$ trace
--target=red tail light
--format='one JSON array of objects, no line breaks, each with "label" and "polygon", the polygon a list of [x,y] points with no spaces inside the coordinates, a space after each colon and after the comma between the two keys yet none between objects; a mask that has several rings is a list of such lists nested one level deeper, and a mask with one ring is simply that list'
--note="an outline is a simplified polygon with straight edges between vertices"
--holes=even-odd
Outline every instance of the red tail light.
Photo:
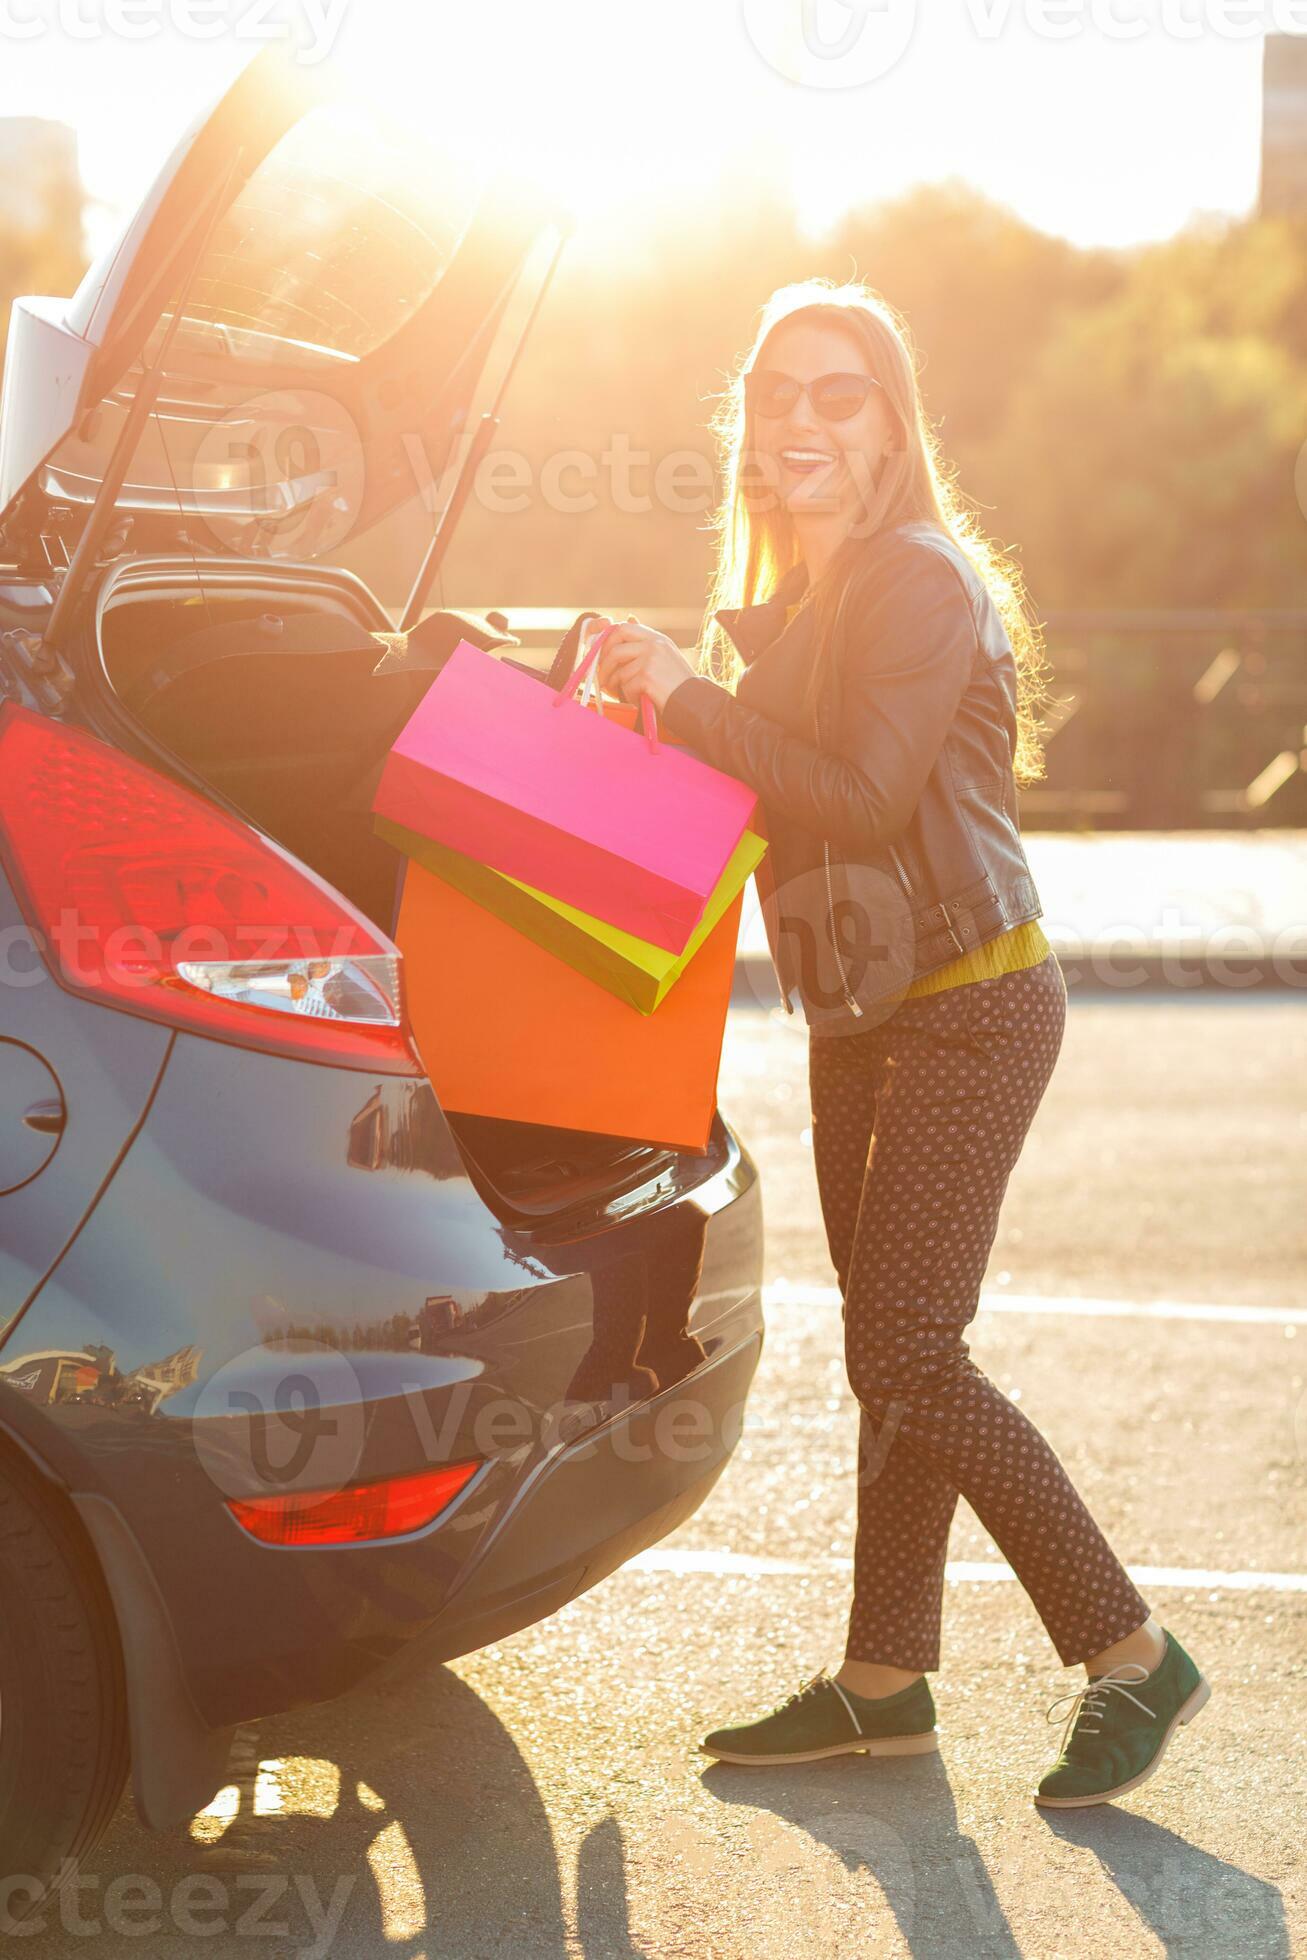
[{"label": "red tail light", "polygon": [[228,1508],[247,1533],[261,1542],[278,1546],[324,1546],[394,1538],[425,1528],[450,1504],[480,1467],[482,1459],[474,1459],[406,1476],[347,1488],[333,1493],[294,1493],[248,1499],[227,1499]]},{"label": "red tail light", "polygon": [[12,704],[0,711],[0,849],[49,965],[62,986],[104,1004],[248,1047],[386,1073],[422,1073],[402,1008],[399,952],[377,928],[323,881],[257,832],[95,738]]}]

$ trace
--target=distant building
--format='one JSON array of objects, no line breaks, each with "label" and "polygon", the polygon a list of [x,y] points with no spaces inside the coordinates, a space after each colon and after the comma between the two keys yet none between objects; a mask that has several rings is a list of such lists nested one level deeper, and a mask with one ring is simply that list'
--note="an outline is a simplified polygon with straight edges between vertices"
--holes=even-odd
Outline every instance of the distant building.
[{"label": "distant building", "polygon": [[79,213],[82,197],[76,135],[70,125],[37,117],[0,118],[0,226],[38,236],[65,226],[70,212]]},{"label": "distant building", "polygon": [[1307,35],[1267,34],[1264,52],[1262,159],[1260,210],[1267,215],[1307,216]]}]

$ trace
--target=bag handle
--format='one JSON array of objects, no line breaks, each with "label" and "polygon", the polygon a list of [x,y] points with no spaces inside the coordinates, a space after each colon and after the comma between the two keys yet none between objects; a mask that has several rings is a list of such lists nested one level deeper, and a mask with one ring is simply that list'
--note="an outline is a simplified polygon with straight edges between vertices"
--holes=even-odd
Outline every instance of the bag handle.
[{"label": "bag handle", "polygon": [[575,662],[582,635],[588,623],[601,615],[595,610],[588,610],[578,614],[569,627],[554,656],[547,677],[548,684],[553,691],[561,689],[571,672]]},{"label": "bag handle", "polygon": [[602,719],[605,713],[602,688],[599,682],[597,664],[592,664],[589,669],[575,698],[581,706],[593,705]]},{"label": "bag handle", "polygon": [[[583,659],[579,662],[560,690],[555,693],[552,705],[555,709],[565,700],[572,699],[581,683],[595,666],[599,653],[610,634],[616,630],[617,622],[613,622],[596,635]],[[650,753],[656,753],[659,746],[653,704],[647,695],[640,696],[640,708],[643,730]]]}]

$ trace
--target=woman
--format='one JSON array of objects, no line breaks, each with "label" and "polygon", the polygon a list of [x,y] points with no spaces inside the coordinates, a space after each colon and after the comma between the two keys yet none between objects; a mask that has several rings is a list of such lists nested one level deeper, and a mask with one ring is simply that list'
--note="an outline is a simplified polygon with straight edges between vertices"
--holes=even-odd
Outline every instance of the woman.
[{"label": "woman", "polygon": [[1017,830],[1014,782],[1038,776],[1039,645],[1013,568],[983,537],[943,469],[923,411],[905,329],[866,287],[814,280],[776,292],[716,421],[726,462],[717,578],[699,656],[707,670],[727,629],[746,671],[697,671],[669,639],[629,616],[605,641],[599,678],[629,701],[648,694],[670,733],[759,792],[771,846],[759,892],[785,1004],[795,993],[806,1017],[815,1171],[826,1234],[843,1301],[845,1363],[861,1411],[854,1586],[844,1664],[820,1671],[763,1718],[714,1731],[701,1746],[724,1761],[767,1765],[860,1750],[889,1756],[936,1748],[935,1711],[926,1673],[937,1669],[946,1541],[961,1492],[1029,1592],[1063,1664],[1084,1663],[1088,1682],[1072,1695],[1060,1754],[1035,1793],[1037,1803],[1073,1807],[1113,1799],[1155,1771],[1175,1727],[1198,1711],[1211,1691],[1185,1649],[1153,1616],[1040,1433],[971,1361],[963,1331],[974,1315],[1007,1181],[1060,1049],[1067,996]]}]

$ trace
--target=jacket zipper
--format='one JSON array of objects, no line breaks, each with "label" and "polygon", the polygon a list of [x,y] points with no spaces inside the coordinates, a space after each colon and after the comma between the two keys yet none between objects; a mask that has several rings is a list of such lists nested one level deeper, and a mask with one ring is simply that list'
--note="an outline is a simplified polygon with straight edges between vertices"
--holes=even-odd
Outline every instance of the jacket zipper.
[{"label": "jacket zipper", "polygon": [[828,842],[823,839],[823,849],[832,946],[839,971],[845,1002],[855,1017],[861,1018],[864,1010],[855,1000],[849,987],[847,974],[838,943],[838,937],[834,917],[834,904],[829,847]]},{"label": "jacket zipper", "polygon": [[[864,1010],[856,1001],[849,986],[847,973],[839,945],[834,913],[834,903],[829,846],[828,840],[823,838],[823,854],[828,904],[828,914],[832,945],[843,992],[843,999],[855,1018],[861,1018]],[[822,704],[820,700],[816,704],[814,714],[815,730],[818,746],[822,745],[821,708]],[[841,601],[840,615],[835,623],[837,632],[842,620],[843,602],[847,595],[847,587]]]},{"label": "jacket zipper", "polygon": [[897,874],[907,896],[911,898],[915,898],[915,890],[907,874],[897,847],[892,844],[888,847],[896,869]]}]

